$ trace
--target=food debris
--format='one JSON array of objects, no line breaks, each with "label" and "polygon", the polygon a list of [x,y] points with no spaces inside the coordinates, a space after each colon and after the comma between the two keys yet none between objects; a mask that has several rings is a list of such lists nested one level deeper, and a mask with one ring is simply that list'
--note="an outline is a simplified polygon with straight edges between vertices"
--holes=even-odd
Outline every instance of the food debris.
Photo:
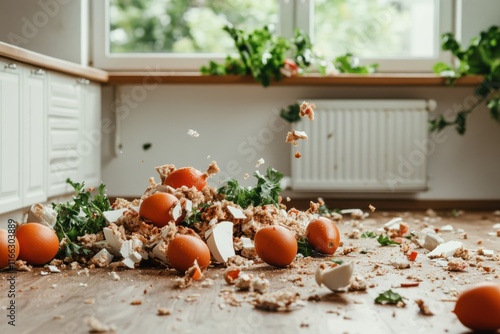
[{"label": "food debris", "polygon": [[285,142],[287,143],[291,143],[295,146],[297,146],[297,140],[304,140],[308,139],[308,138],[307,134],[303,131],[299,131],[294,129],[292,132],[288,132],[286,138]]},{"label": "food debris", "polygon": [[261,158],[258,160],[257,161],[255,165],[256,168],[260,167],[261,165],[265,163],[265,160],[262,158]]},{"label": "food debris", "polygon": [[114,271],[113,272],[112,270],[111,275],[114,281],[119,281],[121,279],[119,275]]},{"label": "food debris", "polygon": [[300,106],[300,108],[299,115],[302,117],[307,116],[310,121],[314,120],[314,110],[316,107],[317,106],[313,103],[309,103],[305,101],[303,101]]},{"label": "food debris", "polygon": [[450,260],[449,258],[448,264],[446,268],[446,270],[451,271],[464,271],[468,266],[467,262],[460,258],[451,258]]},{"label": "food debris", "polygon": [[132,300],[130,304],[131,305],[137,306],[138,305],[142,305],[142,300],[134,299],[136,300]]},{"label": "food debris", "polygon": [[414,300],[418,306],[420,311],[423,315],[430,316],[434,315],[434,314],[427,305],[422,299],[421,299]]},{"label": "food debris", "polygon": [[157,310],[157,315],[160,316],[167,316],[172,314],[172,310],[169,308],[162,307],[158,307]]},{"label": "food debris", "polygon": [[187,133],[190,136],[194,138],[195,138],[199,137],[199,133],[196,131],[192,129],[189,129]]},{"label": "food debris", "polygon": [[298,150],[296,153],[295,151],[294,157],[298,159],[302,157],[302,155]]},{"label": "food debris", "polygon": [[267,311],[276,312],[287,312],[295,310],[305,305],[305,303],[300,300],[300,295],[298,292],[288,291],[275,291],[277,292],[266,293],[259,295],[257,295],[253,301],[253,304],[255,308]]},{"label": "food debris", "polygon": [[108,325],[104,324],[96,318],[93,316],[91,316],[84,318],[85,323],[90,327],[89,333],[98,333],[115,332],[117,328],[113,325]]},{"label": "food debris", "polygon": [[374,213],[376,209],[373,205],[369,204],[369,206],[368,206],[370,211],[373,213],[373,211]]}]

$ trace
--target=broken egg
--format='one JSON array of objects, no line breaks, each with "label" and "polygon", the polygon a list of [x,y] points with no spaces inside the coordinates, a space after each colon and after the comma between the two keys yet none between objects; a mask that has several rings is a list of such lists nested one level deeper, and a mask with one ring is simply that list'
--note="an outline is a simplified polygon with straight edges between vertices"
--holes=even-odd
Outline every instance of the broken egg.
[{"label": "broken egg", "polygon": [[226,263],[229,257],[235,256],[235,253],[233,245],[233,223],[228,221],[222,221],[206,232],[205,236],[207,241],[207,244],[213,257],[217,262],[222,263]]},{"label": "broken egg", "polygon": [[350,281],[354,271],[354,262],[347,262],[340,265],[335,265],[329,268],[328,265],[323,263],[316,269],[315,276],[316,281],[319,286],[324,285],[332,291],[336,291],[346,287],[350,284]]}]

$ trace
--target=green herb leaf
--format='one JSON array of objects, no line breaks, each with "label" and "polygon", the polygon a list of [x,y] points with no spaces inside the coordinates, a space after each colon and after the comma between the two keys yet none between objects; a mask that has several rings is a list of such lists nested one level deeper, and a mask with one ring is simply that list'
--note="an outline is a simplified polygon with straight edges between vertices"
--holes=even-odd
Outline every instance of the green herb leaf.
[{"label": "green herb leaf", "polygon": [[389,236],[385,235],[379,235],[377,239],[377,240],[381,246],[395,245],[399,245],[400,244],[390,239]]},{"label": "green herb leaf", "polygon": [[257,179],[257,184],[253,187],[241,187],[236,179],[231,179],[227,181],[227,183],[218,189],[218,193],[225,195],[226,199],[235,203],[244,209],[251,205],[254,206],[261,206],[270,204],[278,206],[279,202],[279,198],[281,191],[281,187],[280,182],[284,175],[270,166],[266,171],[266,175],[262,175],[258,170],[253,174]]},{"label": "green herb leaf", "polygon": [[312,256],[316,254],[315,250],[313,248],[309,243],[306,237],[303,237],[297,240],[298,248],[298,253],[302,254],[305,257]]},{"label": "green herb leaf", "polygon": [[337,259],[332,259],[331,261],[339,265],[341,265],[345,262],[343,260]]},{"label": "green herb leaf", "polygon": [[[430,121],[430,131],[440,131],[448,126],[454,126],[457,132],[462,135],[465,133],[468,115],[487,100],[487,106],[493,119],[500,121],[499,103],[496,101],[499,87],[500,77],[500,27],[496,26],[492,26],[487,30],[481,31],[479,35],[471,40],[470,44],[466,49],[462,49],[452,33],[447,33],[442,35],[442,50],[449,51],[458,59],[459,63],[457,67],[440,62],[434,65],[434,69],[435,73],[451,77],[447,84],[453,84],[455,79],[467,75],[484,75],[484,81],[474,91],[478,101],[460,110],[452,120],[446,121],[442,115],[435,119]],[[495,92],[495,97],[491,99],[487,98]]]},{"label": "green herb leaf", "polygon": [[57,214],[56,224],[54,228],[60,241],[66,238],[66,243],[60,251],[60,255],[70,256],[77,254],[88,254],[90,251],[81,247],[78,243],[78,237],[83,235],[101,232],[107,223],[102,213],[104,211],[110,210],[111,206],[108,198],[105,193],[105,185],[101,184],[98,188],[96,193],[92,194],[90,189],[84,190],[84,183],[72,182],[69,178],[65,181],[75,189],[75,195],[71,201],[64,203],[53,203],[52,205]]},{"label": "green herb leaf", "polygon": [[366,231],[361,234],[361,238],[376,238],[377,236],[374,232],[370,231]]},{"label": "green herb leaf", "polygon": [[400,305],[404,306],[406,304],[405,303],[402,296],[397,293],[396,293],[389,289],[389,290],[386,291],[378,295],[378,296],[375,300],[376,305],[377,304],[383,304]]},{"label": "green herb leaf", "polygon": [[281,117],[291,123],[297,122],[301,120],[300,113],[300,106],[298,103],[294,103],[283,109],[281,109],[280,114]]}]

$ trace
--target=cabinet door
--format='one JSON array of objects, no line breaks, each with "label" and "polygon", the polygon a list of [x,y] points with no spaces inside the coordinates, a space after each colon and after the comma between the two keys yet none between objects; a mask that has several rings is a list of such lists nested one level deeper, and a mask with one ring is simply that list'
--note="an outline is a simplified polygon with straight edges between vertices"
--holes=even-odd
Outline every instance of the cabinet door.
[{"label": "cabinet door", "polygon": [[101,165],[101,143],[102,135],[100,125],[101,96],[100,85],[96,84],[84,84],[81,88],[82,108],[81,111],[81,138],[79,150],[82,157],[80,174],[82,179],[87,186],[99,186],[101,179],[100,175]]},{"label": "cabinet door", "polygon": [[23,141],[22,158],[23,164],[22,184],[23,194],[23,206],[31,205],[38,202],[44,202],[47,198],[46,186],[47,176],[47,140],[46,135],[47,131],[46,80],[46,75],[44,70],[26,67],[22,69],[24,70],[23,98],[23,126],[22,131]]},{"label": "cabinet door", "polygon": [[0,59],[0,213],[20,208],[22,204],[21,189],[21,150],[22,140],[20,131],[21,127],[21,104],[20,97],[21,81],[20,68],[6,60]]},{"label": "cabinet door", "polygon": [[48,166],[49,170],[48,175],[48,196],[55,196],[70,193],[73,188],[65,182],[69,178],[74,181],[79,181],[79,165],[82,160],[79,153],[80,131],[80,87],[76,78],[51,72],[49,73],[48,130]]}]

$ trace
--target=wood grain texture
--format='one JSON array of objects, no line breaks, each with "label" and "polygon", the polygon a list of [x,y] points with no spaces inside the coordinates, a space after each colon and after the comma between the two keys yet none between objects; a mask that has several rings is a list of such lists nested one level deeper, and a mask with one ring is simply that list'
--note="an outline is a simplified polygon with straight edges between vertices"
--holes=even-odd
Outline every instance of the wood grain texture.
[{"label": "wood grain texture", "polygon": [[99,69],[80,65],[67,61],[44,55],[2,42],[0,42],[0,55],[7,58],[43,68],[87,79],[93,81],[102,83],[108,81],[108,73]]},{"label": "wood grain texture", "polygon": [[[487,280],[499,282],[500,264],[498,260],[485,260],[495,272],[487,273],[474,266],[463,272],[450,272],[430,262],[425,255],[426,251],[418,248],[419,256],[410,269],[399,270],[392,267],[390,261],[402,255],[399,247],[380,247],[374,239],[349,239],[343,234],[344,246],[337,251],[333,258],[356,262],[355,274],[365,277],[371,286],[366,292],[331,293],[327,288],[316,285],[313,273],[318,264],[329,259],[317,258],[309,262],[296,261],[296,267],[282,269],[272,268],[264,264],[257,264],[245,270],[246,273],[263,274],[271,281],[270,291],[291,290],[299,292],[306,306],[290,312],[276,313],[257,310],[248,301],[239,306],[231,306],[225,302],[224,291],[232,288],[223,279],[221,266],[210,267],[205,273],[205,278],[213,279],[215,285],[205,288],[198,282],[183,290],[173,289],[173,279],[180,276],[172,269],[146,268],[117,271],[122,280],[114,281],[108,269],[91,269],[89,276],[67,268],[60,273],[40,276],[41,267],[29,272],[16,272],[17,306],[16,328],[8,327],[5,315],[9,300],[6,296],[8,272],[0,272],[0,333],[66,333],[71,334],[90,333],[83,319],[88,316],[94,316],[105,324],[115,324],[118,333],[257,333],[261,334],[294,333],[399,333],[468,333],[452,312],[455,296],[450,291],[460,291],[471,284]],[[469,237],[462,242],[471,252],[477,249],[480,240],[483,247],[500,253],[500,238],[487,235],[500,218],[489,212],[454,217],[444,216],[430,221],[437,226],[452,224],[455,229],[463,228]],[[390,288],[406,297],[407,306],[403,308],[373,304],[376,295]],[[362,223],[363,230],[374,230],[399,213],[392,212],[386,215],[374,214]],[[420,230],[430,220],[419,212],[403,216],[413,229]],[[423,298],[435,311],[435,316],[423,316],[413,300]],[[398,288],[400,283],[416,279],[422,280],[418,288]],[[339,226],[343,233],[350,232],[356,223],[346,218]],[[250,292],[235,292],[234,296],[241,300],[252,300]],[[157,316],[158,306],[171,309],[171,315]],[[442,232],[444,240],[456,240],[459,234]],[[351,246],[359,247],[356,251],[343,256],[342,250]],[[304,286],[298,286],[291,281],[299,275]],[[141,301],[141,305],[130,305],[135,300]],[[367,254],[360,253],[362,249],[369,250]]]},{"label": "wood grain texture", "polygon": [[[367,75],[343,74],[332,76],[325,76],[310,74],[304,76],[287,78],[281,81],[273,82],[271,86],[442,86],[446,85],[446,79],[433,74],[419,73],[378,73]],[[109,72],[109,83],[117,85],[124,84],[203,84],[226,85],[230,84],[259,85],[251,76],[204,76],[197,72],[185,73],[187,72],[157,72],[125,71],[121,72],[117,71]],[[470,76],[458,79],[455,85],[460,86],[476,86],[482,82],[482,76]]]}]

